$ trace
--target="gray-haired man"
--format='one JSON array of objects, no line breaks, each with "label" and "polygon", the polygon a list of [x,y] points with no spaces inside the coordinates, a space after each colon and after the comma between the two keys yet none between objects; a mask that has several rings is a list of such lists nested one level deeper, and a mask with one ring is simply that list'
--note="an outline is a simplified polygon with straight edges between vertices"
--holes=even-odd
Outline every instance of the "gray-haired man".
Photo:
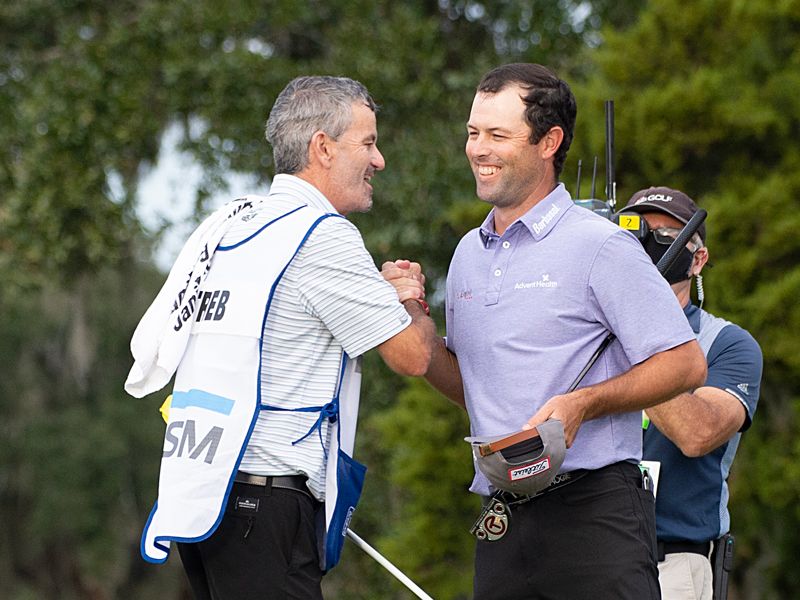
[{"label": "gray-haired man", "polygon": [[[384,159],[377,147],[376,107],[364,85],[344,77],[300,77],[289,83],[274,103],[265,131],[274,151],[276,174],[267,197],[247,196],[225,215],[209,218],[189,240],[204,236],[219,243],[201,243],[200,259],[188,281],[196,283],[193,295],[186,294],[189,283],[177,291],[172,323],[192,325],[178,364],[160,476],[159,497],[143,536],[142,553],[150,562],[164,562],[171,541],[176,541],[196,599],[321,598],[320,577],[337,562],[347,523],[361,489],[364,468],[350,458],[358,410],[359,356],[375,347],[389,367],[401,374],[421,375],[427,370],[435,329],[427,314],[416,264],[402,289],[397,291],[381,277],[355,226],[342,217],[371,208],[373,175],[384,168]],[[129,382],[149,367],[138,357]],[[183,275],[176,263],[166,285]],[[147,394],[164,382],[136,390]]]}]

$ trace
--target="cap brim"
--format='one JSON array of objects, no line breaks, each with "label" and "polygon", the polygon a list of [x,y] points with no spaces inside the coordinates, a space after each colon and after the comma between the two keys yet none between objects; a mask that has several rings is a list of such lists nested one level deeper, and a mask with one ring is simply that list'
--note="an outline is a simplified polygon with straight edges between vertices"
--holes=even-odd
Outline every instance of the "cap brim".
[{"label": "cap brim", "polygon": [[[551,418],[537,427],[506,435],[486,437],[476,436],[466,439],[471,442],[474,457],[478,468],[495,488],[511,492],[532,495],[549,486],[558,471],[565,457],[566,449],[564,430],[561,421]],[[491,449],[492,444],[498,445],[503,444],[503,448]]]},{"label": "cap brim", "polygon": [[511,433],[494,436],[488,438],[480,436],[468,437],[464,440],[478,446],[482,455],[485,455],[493,453],[521,442],[527,441],[540,436],[537,428],[529,428],[531,429],[522,430]]}]

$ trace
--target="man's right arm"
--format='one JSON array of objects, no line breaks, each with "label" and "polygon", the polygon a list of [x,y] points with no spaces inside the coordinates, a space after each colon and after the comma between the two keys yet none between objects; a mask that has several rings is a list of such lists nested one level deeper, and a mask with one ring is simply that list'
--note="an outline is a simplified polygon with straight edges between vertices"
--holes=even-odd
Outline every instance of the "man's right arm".
[{"label": "man's right arm", "polygon": [[[427,370],[436,333],[435,325],[418,301],[407,302],[401,307],[397,301],[398,294],[378,273],[357,229],[344,219],[326,219],[316,228],[298,254],[292,265],[298,274],[297,293],[305,311],[320,320],[349,356],[355,357],[375,348],[390,368],[401,375],[422,376]],[[406,282],[411,288],[421,288],[422,281],[410,279]]]},{"label": "man's right arm", "polygon": [[[428,368],[417,375],[424,375],[427,381],[436,389],[455,404],[465,408],[465,403],[462,380],[456,355],[447,348],[443,338],[435,336],[430,347],[431,351]],[[412,310],[423,312],[420,302],[423,298],[425,277],[421,272],[421,265],[405,260],[399,260],[392,262],[387,262],[382,265],[381,273],[385,279],[395,287],[399,298],[413,316]],[[426,319],[432,323],[432,319]]]},{"label": "man's right arm", "polygon": [[703,386],[658,405],[648,408],[647,413],[652,423],[688,457],[695,457],[705,455],[729,440],[736,432],[748,429],[758,401],[763,363],[762,353],[758,344],[748,332],[736,326],[724,327],[708,352],[708,376]]},{"label": "man's right arm", "polygon": [[437,337],[434,344],[429,367],[424,377],[433,387],[458,406],[465,408],[465,400],[462,379],[456,355],[447,348],[443,338]]},{"label": "man's right arm", "polygon": [[432,319],[428,316],[420,303],[415,300],[406,300],[403,304],[412,319],[410,325],[384,342],[377,346],[378,352],[389,368],[400,375],[411,376],[423,376],[429,368],[432,352],[436,337],[436,328]]},{"label": "man's right arm", "polygon": [[688,457],[697,457],[705,455],[729,440],[744,424],[747,416],[744,406],[737,398],[728,392],[714,387],[700,387],[691,392],[687,392],[663,403],[647,408],[647,414],[652,423]]}]

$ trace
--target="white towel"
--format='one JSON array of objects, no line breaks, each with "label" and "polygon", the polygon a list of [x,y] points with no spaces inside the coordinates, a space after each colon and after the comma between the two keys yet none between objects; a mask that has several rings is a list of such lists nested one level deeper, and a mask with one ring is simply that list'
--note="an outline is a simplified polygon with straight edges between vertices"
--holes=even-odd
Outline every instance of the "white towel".
[{"label": "white towel", "polygon": [[208,273],[214,253],[222,238],[237,219],[233,218],[244,210],[252,208],[264,198],[256,196],[247,196],[228,203],[207,217],[193,233],[183,247],[158,295],[143,316],[134,333],[130,345],[134,363],[125,382],[125,390],[132,396],[141,397],[159,390],[167,384],[175,372],[184,354],[191,329],[191,318],[196,308],[196,295]]}]

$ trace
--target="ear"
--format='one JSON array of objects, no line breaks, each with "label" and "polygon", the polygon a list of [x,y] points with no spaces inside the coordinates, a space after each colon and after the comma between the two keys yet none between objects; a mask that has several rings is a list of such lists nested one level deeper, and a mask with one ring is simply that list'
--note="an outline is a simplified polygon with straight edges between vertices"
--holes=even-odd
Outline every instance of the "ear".
[{"label": "ear", "polygon": [[309,165],[317,165],[326,169],[330,167],[335,151],[333,143],[333,139],[329,137],[326,133],[320,130],[313,134],[309,144]]},{"label": "ear", "polygon": [[553,157],[559,148],[563,140],[564,136],[563,129],[559,126],[554,126],[543,136],[539,143],[541,155],[542,159],[548,159]]},{"label": "ear", "polygon": [[693,258],[692,264],[690,268],[690,275],[695,276],[700,274],[704,266],[707,262],[709,257],[708,251],[706,247],[701,247],[694,253]]}]

